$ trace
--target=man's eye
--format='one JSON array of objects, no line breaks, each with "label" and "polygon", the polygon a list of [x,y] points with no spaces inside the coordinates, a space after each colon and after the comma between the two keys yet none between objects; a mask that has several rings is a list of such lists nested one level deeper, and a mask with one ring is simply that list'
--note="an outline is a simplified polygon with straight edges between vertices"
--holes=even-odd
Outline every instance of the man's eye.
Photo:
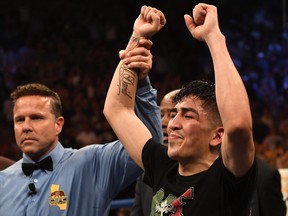
[{"label": "man's eye", "polygon": [[37,116],[33,117],[30,118],[33,120],[38,120],[43,119],[41,117]]},{"label": "man's eye", "polygon": [[176,115],[176,113],[171,112],[170,114],[170,118],[174,118]]}]

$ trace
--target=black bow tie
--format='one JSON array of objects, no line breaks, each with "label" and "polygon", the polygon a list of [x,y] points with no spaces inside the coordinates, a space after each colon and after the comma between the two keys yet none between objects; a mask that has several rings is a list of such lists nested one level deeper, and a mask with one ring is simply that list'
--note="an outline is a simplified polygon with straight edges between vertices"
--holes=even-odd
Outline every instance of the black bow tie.
[{"label": "black bow tie", "polygon": [[39,162],[33,163],[22,163],[22,167],[23,173],[27,176],[31,175],[32,174],[34,170],[38,169],[52,171],[53,169],[53,162],[51,156],[49,156]]}]

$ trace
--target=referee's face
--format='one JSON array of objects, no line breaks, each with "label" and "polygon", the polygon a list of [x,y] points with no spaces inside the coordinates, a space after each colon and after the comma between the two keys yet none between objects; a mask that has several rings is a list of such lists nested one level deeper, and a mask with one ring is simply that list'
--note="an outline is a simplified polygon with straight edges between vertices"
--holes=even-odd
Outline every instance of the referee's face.
[{"label": "referee's face", "polygon": [[32,160],[37,161],[46,155],[57,145],[59,133],[61,132],[64,121],[63,117],[55,118],[55,116],[52,112],[51,105],[51,99],[52,98],[34,95],[32,96],[25,96],[21,97],[15,102],[14,107],[14,126],[15,138],[18,145],[22,152],[29,156]]}]

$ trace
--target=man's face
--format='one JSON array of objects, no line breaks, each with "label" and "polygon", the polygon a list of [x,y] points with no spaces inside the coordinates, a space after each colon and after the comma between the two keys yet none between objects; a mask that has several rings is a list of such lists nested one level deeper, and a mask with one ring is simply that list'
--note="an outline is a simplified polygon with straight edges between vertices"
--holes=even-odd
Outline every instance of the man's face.
[{"label": "man's face", "polygon": [[202,107],[202,101],[192,96],[191,97],[187,97],[182,101],[176,104],[175,108],[171,112],[170,116],[171,118],[168,125],[169,144],[168,145],[168,155],[170,158],[184,162],[187,162],[193,160],[201,161],[206,158],[209,151],[209,145],[211,141],[215,135],[215,129],[211,128],[208,114]]},{"label": "man's face", "polygon": [[170,97],[164,97],[160,104],[161,116],[162,121],[163,139],[163,143],[164,145],[168,145],[168,137],[167,128],[170,118],[170,113],[172,109],[173,107],[174,109],[174,104],[172,102],[172,98]]},{"label": "man's face", "polygon": [[55,119],[55,115],[51,113],[51,99],[47,97],[37,96],[25,96],[20,98],[15,102],[14,109],[14,127],[15,137],[18,147],[26,154],[32,159],[36,161],[40,159],[47,154],[57,145],[58,141],[58,136],[62,129],[64,122],[63,116]]}]

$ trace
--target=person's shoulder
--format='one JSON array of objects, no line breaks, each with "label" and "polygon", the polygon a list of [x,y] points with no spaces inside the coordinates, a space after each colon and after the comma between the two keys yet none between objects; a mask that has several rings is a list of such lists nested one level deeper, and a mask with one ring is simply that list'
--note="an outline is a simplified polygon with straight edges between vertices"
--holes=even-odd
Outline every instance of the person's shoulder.
[{"label": "person's shoulder", "polygon": [[280,172],[276,168],[272,166],[262,159],[256,157],[257,171],[257,175],[258,183],[268,180],[271,181],[279,181],[280,179]]},{"label": "person's shoulder", "polygon": [[109,159],[112,155],[117,155],[120,157],[128,157],[123,145],[122,146],[121,142],[118,140],[114,141],[101,144],[93,144],[85,146],[79,149],[73,150],[74,151],[70,153],[74,155],[74,156],[78,156],[85,155],[85,157],[106,157],[106,155]]},{"label": "person's shoulder", "polygon": [[[77,149],[76,150],[77,151],[81,151],[79,152],[86,151],[91,151],[96,150],[96,151],[101,149],[110,148],[124,148],[119,140],[117,140],[113,141],[104,143],[94,144],[95,143],[87,145],[81,148]],[[74,150],[76,149],[74,149],[72,149]]]},{"label": "person's shoulder", "polygon": [[258,172],[260,171],[261,172],[271,172],[278,171],[277,169],[273,167],[264,160],[258,157],[256,157],[256,161]]},{"label": "person's shoulder", "polygon": [[148,155],[152,152],[156,153],[157,151],[157,154],[160,154],[159,157],[161,158],[161,156],[160,155],[162,155],[162,157],[167,156],[168,158],[167,151],[168,150],[167,146],[161,144],[156,142],[153,138],[150,138],[146,143],[143,148],[143,152],[148,152]]},{"label": "person's shoulder", "polygon": [[22,172],[22,165],[21,167],[23,160],[24,159],[20,159],[9,166],[2,170],[1,169],[1,173],[0,171],[1,175],[6,176],[6,177],[12,175],[12,176],[16,176],[20,173]]},{"label": "person's shoulder", "polygon": [[15,161],[9,158],[2,156],[0,156],[0,170],[3,170],[15,163]]}]

